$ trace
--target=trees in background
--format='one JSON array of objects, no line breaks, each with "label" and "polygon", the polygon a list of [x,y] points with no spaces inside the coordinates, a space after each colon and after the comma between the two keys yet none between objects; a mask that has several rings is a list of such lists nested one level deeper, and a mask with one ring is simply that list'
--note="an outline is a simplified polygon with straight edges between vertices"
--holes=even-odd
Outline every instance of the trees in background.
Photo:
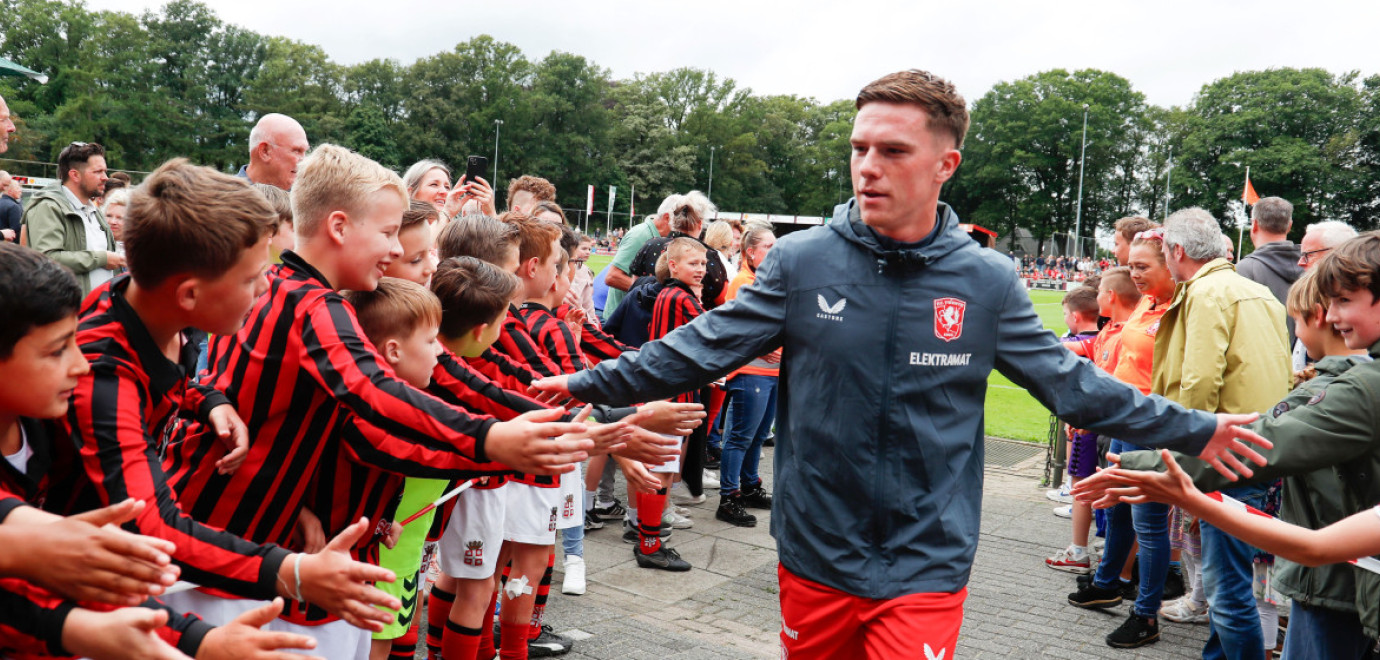
[{"label": "trees in background", "polygon": [[[49,85],[6,78],[0,88],[22,126],[7,158],[50,162],[69,141],[99,141],[107,147],[113,167],[144,172],[177,155],[230,172],[246,160],[248,128],[264,112],[282,112],[300,120],[313,143],[341,143],[400,171],[421,158],[439,158],[460,170],[470,153],[492,157],[496,120],[502,120],[497,187],[526,172],[551,178],[565,207],[583,207],[588,184],[597,187],[595,225],[605,220],[607,186],[619,187],[613,225],[628,223],[628,191],[635,189],[641,214],[649,213],[670,192],[708,188],[712,158],[714,201],[725,210],[823,216],[851,195],[848,139],[855,111],[851,99],[826,102],[795,96],[761,96],[709,71],[685,68],[615,80],[609,71],[579,55],[555,51],[537,61],[513,46],[483,34],[410,64],[379,59],[348,66],[334,63],[320,47],[225,25],[205,3],[177,0],[144,15],[89,10],[74,0],[0,0],[0,14],[12,19],[0,35],[0,55],[48,73]],[[1084,170],[1082,235],[1132,213],[1161,219],[1165,214],[1166,174],[1171,165],[1169,208],[1200,205],[1226,220],[1229,202],[1239,199],[1247,165],[1260,195],[1280,195],[1296,204],[1296,232],[1319,219],[1342,219],[1364,229],[1380,226],[1380,77],[1295,68],[1244,72],[1206,84],[1186,108],[1152,107],[1127,79],[1107,71],[1054,69],[997,85],[971,102],[972,123],[960,169],[943,194],[963,219],[1009,234],[1018,226],[1042,239],[1074,231],[1084,104],[1088,106],[1088,144]]]}]

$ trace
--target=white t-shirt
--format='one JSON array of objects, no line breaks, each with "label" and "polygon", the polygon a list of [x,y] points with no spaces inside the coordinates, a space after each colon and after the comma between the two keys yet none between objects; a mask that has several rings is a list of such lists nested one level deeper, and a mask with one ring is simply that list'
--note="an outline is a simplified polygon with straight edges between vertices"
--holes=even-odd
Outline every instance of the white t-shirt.
[{"label": "white t-shirt", "polygon": [[[114,251],[108,243],[104,228],[96,214],[96,208],[88,202],[84,204],[69,190],[64,185],[63,190],[69,202],[73,204],[76,211],[82,217],[85,231],[86,247],[87,251]],[[113,278],[114,271],[103,268],[96,268],[88,273],[90,286],[93,290]]]},{"label": "white t-shirt", "polygon": [[34,452],[27,441],[27,436],[21,425],[20,429],[21,445],[18,451],[14,454],[4,456],[5,460],[9,462],[16,470],[22,474],[27,474],[27,465]]}]

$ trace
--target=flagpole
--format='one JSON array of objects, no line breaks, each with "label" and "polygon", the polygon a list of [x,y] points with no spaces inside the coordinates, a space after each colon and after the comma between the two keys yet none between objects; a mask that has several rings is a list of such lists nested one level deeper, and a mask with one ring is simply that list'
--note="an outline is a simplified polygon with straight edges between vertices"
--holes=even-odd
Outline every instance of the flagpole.
[{"label": "flagpole", "polygon": [[[1238,223],[1238,243],[1235,255],[1238,263],[1242,255],[1244,228],[1245,222]],[[1250,183],[1249,174],[1250,168],[1247,164],[1246,171],[1245,185],[1243,185],[1242,202],[1243,200],[1243,212],[1245,212],[1247,197],[1246,193]],[[1247,214],[1247,223],[1249,220],[1249,214]]]}]

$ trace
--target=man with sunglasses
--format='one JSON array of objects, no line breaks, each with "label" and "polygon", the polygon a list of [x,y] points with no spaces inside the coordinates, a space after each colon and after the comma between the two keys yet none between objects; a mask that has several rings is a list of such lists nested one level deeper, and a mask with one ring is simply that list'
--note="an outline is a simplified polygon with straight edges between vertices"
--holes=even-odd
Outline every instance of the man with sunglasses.
[{"label": "man with sunglasses", "polygon": [[84,295],[112,278],[116,271],[125,266],[124,256],[115,251],[115,242],[110,228],[99,209],[92,200],[102,195],[107,177],[107,168],[104,148],[98,143],[73,142],[61,151],[58,158],[59,184],[45,189],[36,194],[22,217],[30,246],[70,269],[76,275]]}]

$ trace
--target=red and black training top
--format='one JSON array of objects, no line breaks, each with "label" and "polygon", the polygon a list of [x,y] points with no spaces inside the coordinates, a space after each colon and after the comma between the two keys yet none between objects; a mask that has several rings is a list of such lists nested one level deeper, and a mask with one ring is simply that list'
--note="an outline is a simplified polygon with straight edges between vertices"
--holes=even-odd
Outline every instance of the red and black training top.
[{"label": "red and black training top", "polygon": [[[270,290],[255,303],[243,328],[234,335],[218,337],[211,345],[207,378],[233,402],[249,429],[249,452],[242,466],[231,475],[219,475],[213,465],[227,450],[208,432],[188,433],[185,439],[170,446],[166,463],[172,482],[192,517],[257,541],[287,543],[312,479],[324,460],[332,460],[342,438],[362,462],[392,473],[446,479],[463,470],[506,471],[506,466],[488,461],[483,443],[494,418],[477,416],[442,402],[402,382],[382,360],[359,326],[354,310],[320,273],[291,251],[285,251],[281,263],[270,272]],[[358,433],[343,434],[346,424],[353,424]]]},{"label": "red and black training top", "polygon": [[544,377],[552,377],[562,373],[559,365],[542,349],[535,344],[528,331],[527,326],[521,317],[518,308],[510,305],[508,313],[505,317],[498,339],[492,348]]},{"label": "red and black training top", "polygon": [[[657,340],[669,334],[678,327],[689,323],[704,313],[704,309],[690,287],[682,282],[673,278],[668,279],[656,299],[649,328],[649,341]],[[697,391],[692,391],[676,395],[671,401],[679,403],[692,403],[697,401]]]},{"label": "red and black training top", "polygon": [[[28,582],[13,578],[0,578],[0,657],[21,660],[41,658],[74,658],[62,645],[62,631],[70,612],[76,607],[105,613],[118,607],[101,603],[74,602]],[[194,615],[177,612],[152,597],[138,607],[164,610],[169,613],[168,622],[157,631],[158,637],[190,657],[195,657],[205,636],[213,627]]]},{"label": "red and black training top", "polygon": [[572,374],[585,369],[584,356],[579,343],[566,323],[555,316],[550,309],[540,303],[528,301],[519,308],[518,313],[532,339],[556,364],[560,370],[560,374]]},{"label": "red and black training top", "polygon": [[136,519],[124,525],[129,531],[168,540],[177,546],[172,558],[181,566],[183,579],[252,599],[274,598],[279,567],[289,553],[282,548],[250,542],[236,535],[197,522],[182,509],[161,464],[159,450],[170,439],[180,434],[184,413],[204,418],[211,408],[227,402],[224,396],[208,387],[189,384],[188,376],[196,361],[196,346],[186,333],[179,362],[170,361],[156,345],[140,318],[123,296],[130,282],[129,275],[120,275],[90,294],[80,315],[76,341],[92,367],[89,373],[79,378],[60,432],[76,446],[87,482],[76,485],[75,490],[94,488],[96,505],[104,506],[133,497],[148,503]]},{"label": "red and black training top", "polygon": [[525,392],[532,381],[544,377],[528,367],[513,360],[506,355],[491,347],[486,349],[481,355],[474,357],[467,357],[463,360],[471,367],[505,389],[520,392]]},{"label": "red and black training top", "polygon": [[[581,350],[587,358],[595,362],[617,358],[624,352],[637,350],[636,348],[625,344],[603,331],[599,325],[589,321],[582,322],[579,343]],[[572,306],[564,304],[554,309],[553,314],[558,318],[564,320]]]},{"label": "red and black training top", "polygon": [[[438,360],[428,391],[444,401],[479,414],[489,415],[501,420],[507,421],[525,413],[550,408],[540,402],[517,391],[506,389],[493,381],[465,361],[457,358],[449,351],[443,351]],[[559,478],[551,475],[534,475],[510,471],[506,480],[542,487],[559,487]],[[503,480],[491,479],[485,487],[492,488],[502,484]],[[565,413],[561,419],[566,422],[573,418],[573,414]]]}]

